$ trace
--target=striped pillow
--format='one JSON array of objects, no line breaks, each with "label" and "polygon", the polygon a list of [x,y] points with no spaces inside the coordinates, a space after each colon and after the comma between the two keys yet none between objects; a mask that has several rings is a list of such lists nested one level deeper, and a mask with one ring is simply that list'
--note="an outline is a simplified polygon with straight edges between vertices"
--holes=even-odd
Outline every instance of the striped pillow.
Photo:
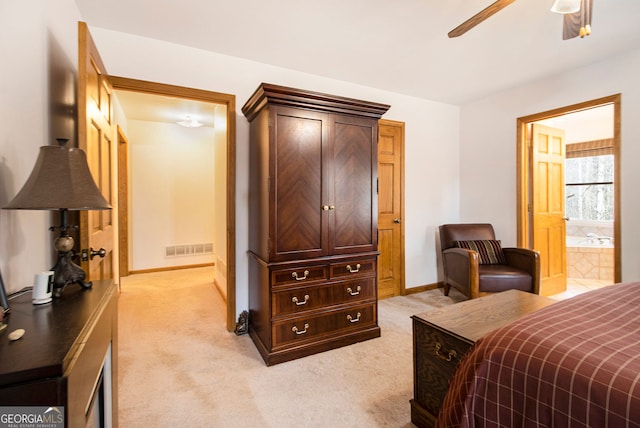
[{"label": "striped pillow", "polygon": [[455,247],[469,249],[479,253],[479,264],[505,264],[506,260],[501,247],[501,241],[497,240],[469,240],[467,241],[455,241]]}]

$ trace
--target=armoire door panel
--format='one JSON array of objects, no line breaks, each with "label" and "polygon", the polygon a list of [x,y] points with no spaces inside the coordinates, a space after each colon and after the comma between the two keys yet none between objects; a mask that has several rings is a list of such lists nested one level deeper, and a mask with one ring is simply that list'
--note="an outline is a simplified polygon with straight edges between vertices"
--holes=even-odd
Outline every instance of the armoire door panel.
[{"label": "armoire door panel", "polygon": [[335,209],[331,211],[334,216],[332,242],[333,252],[342,253],[361,251],[375,251],[377,243],[376,235],[377,221],[377,202],[375,184],[377,161],[374,161],[374,143],[377,138],[377,130],[371,121],[347,117],[338,117],[333,124],[334,142],[333,159],[333,198]]},{"label": "armoire door panel", "polygon": [[275,135],[275,151],[279,159],[273,165],[272,185],[274,204],[274,230],[272,234],[275,238],[272,243],[272,255],[276,257],[281,256],[299,257],[303,254],[310,256],[325,255],[327,246],[326,229],[324,222],[322,206],[324,205],[322,160],[323,156],[323,138],[325,123],[322,116],[296,114],[288,109],[276,109],[273,131]]}]

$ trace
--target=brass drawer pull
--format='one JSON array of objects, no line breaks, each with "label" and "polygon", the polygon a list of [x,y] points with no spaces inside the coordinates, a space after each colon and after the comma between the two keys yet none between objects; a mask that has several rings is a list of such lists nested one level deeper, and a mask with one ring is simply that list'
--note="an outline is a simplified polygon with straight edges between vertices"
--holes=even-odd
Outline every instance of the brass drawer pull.
[{"label": "brass drawer pull", "polygon": [[305,295],[304,297],[304,301],[298,301],[300,300],[296,297],[292,297],[292,302],[296,304],[297,306],[301,306],[306,304],[310,297],[309,295]]},{"label": "brass drawer pull", "polygon": [[351,314],[347,315],[347,319],[352,323],[354,323],[359,322],[361,317],[361,313],[359,312],[358,311],[357,316],[355,319],[350,315]]},{"label": "brass drawer pull", "polygon": [[451,362],[452,360],[453,359],[457,358],[457,353],[454,349],[449,350],[446,356],[441,353],[442,346],[440,343],[436,343],[435,350],[435,355],[439,357],[440,359],[444,361]]},{"label": "brass drawer pull", "polygon": [[346,268],[350,273],[356,273],[360,271],[361,265],[359,264],[357,264],[355,269],[352,268],[351,265],[347,265]]},{"label": "brass drawer pull", "polygon": [[361,290],[361,286],[359,285],[357,285],[355,293],[349,286],[346,291],[352,296],[359,295]]},{"label": "brass drawer pull", "polygon": [[309,328],[309,324],[305,322],[304,326],[304,330],[301,330],[299,331],[297,326],[293,326],[292,329],[293,332],[297,335],[301,335],[307,333],[307,329]]},{"label": "brass drawer pull", "polygon": [[291,275],[292,277],[298,281],[305,280],[309,274],[309,271],[307,270],[306,269],[303,273],[304,276],[299,278],[297,272],[293,272]]}]

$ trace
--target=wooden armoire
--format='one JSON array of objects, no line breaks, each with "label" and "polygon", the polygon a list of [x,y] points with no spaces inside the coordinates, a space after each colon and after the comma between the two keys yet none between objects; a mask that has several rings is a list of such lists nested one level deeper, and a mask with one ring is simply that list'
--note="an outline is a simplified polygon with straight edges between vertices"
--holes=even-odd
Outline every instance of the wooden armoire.
[{"label": "wooden armoire", "polygon": [[389,109],[387,105],[262,83],[241,109],[250,123],[249,266],[249,333],[267,366],[381,336],[377,315],[377,120]]}]

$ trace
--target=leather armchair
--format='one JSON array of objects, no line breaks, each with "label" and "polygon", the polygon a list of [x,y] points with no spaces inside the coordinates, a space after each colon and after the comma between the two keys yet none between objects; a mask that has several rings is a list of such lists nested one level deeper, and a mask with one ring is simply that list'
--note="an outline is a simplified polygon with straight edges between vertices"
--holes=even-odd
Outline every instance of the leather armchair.
[{"label": "leather armchair", "polygon": [[456,288],[469,298],[476,298],[489,293],[499,292],[511,289],[518,289],[539,295],[540,281],[540,261],[538,251],[524,248],[502,248],[506,262],[502,264],[480,264],[480,256],[478,252],[469,249],[456,247],[456,241],[487,240],[495,240],[495,233],[491,224],[446,224],[439,227],[444,279],[444,294],[448,295],[451,287]]}]

